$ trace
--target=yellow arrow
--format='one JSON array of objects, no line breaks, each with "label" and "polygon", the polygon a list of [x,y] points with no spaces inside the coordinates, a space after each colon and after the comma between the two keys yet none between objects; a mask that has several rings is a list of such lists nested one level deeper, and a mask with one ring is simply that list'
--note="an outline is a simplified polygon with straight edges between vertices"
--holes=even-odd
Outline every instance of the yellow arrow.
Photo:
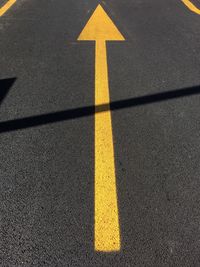
[{"label": "yellow arrow", "polygon": [[[111,114],[110,110],[103,112],[96,112],[95,117],[95,226],[94,235],[95,251],[105,251],[107,252],[120,250],[120,232],[118,211],[116,182],[113,141],[112,130]],[[96,41],[95,70],[95,106],[106,104],[110,104],[107,62],[106,41],[123,41],[124,38],[113,23],[104,10],[99,4],[78,38],[79,41]]]},{"label": "yellow arrow", "polygon": [[15,0],[10,0],[1,8],[0,9],[0,17],[4,15],[3,14],[17,1]]},{"label": "yellow arrow", "polygon": [[191,1],[187,0],[182,0],[182,1],[190,10],[199,15],[200,15],[200,9],[197,8]]}]

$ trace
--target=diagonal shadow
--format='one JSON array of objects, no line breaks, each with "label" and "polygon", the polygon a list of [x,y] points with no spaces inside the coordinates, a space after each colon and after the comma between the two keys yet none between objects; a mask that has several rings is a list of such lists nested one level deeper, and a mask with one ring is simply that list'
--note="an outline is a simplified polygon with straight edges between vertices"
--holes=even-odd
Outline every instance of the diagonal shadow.
[{"label": "diagonal shadow", "polygon": [[123,109],[143,105],[159,102],[167,101],[168,100],[200,94],[200,86],[196,86],[192,87],[170,91],[159,93],[133,98],[117,101],[111,102],[109,106],[109,104],[104,104],[97,106],[91,106],[83,107],[61,111],[45,114],[39,115],[23,118],[0,122],[0,133],[13,131],[23,129],[44,125],[51,123],[59,122],[84,117],[90,116],[96,113],[103,112],[110,110],[114,111],[115,110]]},{"label": "diagonal shadow", "polygon": [[7,78],[9,79],[4,79],[0,80],[0,104],[1,104],[8,93],[10,88],[11,88],[14,83],[16,79],[17,78]]}]

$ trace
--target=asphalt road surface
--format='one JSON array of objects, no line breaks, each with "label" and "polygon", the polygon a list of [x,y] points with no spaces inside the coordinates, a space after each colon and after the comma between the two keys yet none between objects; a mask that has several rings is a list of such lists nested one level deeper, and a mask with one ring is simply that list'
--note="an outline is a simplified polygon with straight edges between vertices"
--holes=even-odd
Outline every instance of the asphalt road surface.
[{"label": "asphalt road surface", "polygon": [[[16,0],[0,18],[0,267],[57,266],[105,266],[200,267],[200,60],[200,16],[179,0],[106,0],[102,1],[90,0]],[[120,247],[114,251],[98,251],[95,247],[95,168],[95,114],[102,111],[95,108],[95,42],[81,42],[77,40],[86,23],[98,5],[101,5],[126,40],[122,42],[107,42],[107,58],[116,181],[120,240]],[[200,0],[194,0],[195,7],[200,9]],[[0,0],[0,7],[5,9],[6,1]],[[103,109],[110,113],[108,105],[104,105]]]}]

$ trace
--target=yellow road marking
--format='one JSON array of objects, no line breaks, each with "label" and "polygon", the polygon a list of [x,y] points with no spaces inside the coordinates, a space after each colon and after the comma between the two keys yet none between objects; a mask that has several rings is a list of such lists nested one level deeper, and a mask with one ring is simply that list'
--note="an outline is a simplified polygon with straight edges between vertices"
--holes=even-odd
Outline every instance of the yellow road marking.
[{"label": "yellow road marking", "polygon": [[[100,113],[96,112],[95,115],[95,224],[94,243],[96,251],[105,251],[103,252],[119,251],[121,246],[120,241],[120,231],[118,210],[115,166],[112,127],[111,114],[110,110]],[[106,104],[110,105],[109,89],[107,60],[106,41],[110,40],[115,41],[123,41],[124,38],[100,5],[99,5],[89,20],[79,37],[78,40],[83,41],[96,41],[95,64],[95,106]]]},{"label": "yellow road marking", "polygon": [[[98,251],[110,251],[114,250],[116,251],[120,250],[120,237],[119,224],[117,200],[116,183],[115,171],[114,154],[112,130],[111,117],[111,111],[99,113],[95,113],[95,249]],[[96,47],[96,58],[95,99],[95,106],[111,102],[110,101],[109,95],[107,61],[106,48],[105,41],[97,42]]]},{"label": "yellow road marking", "polygon": [[9,0],[4,6],[0,8],[0,17],[4,15],[5,12],[6,14],[6,11],[17,1],[15,0]]},{"label": "yellow road marking", "polygon": [[197,8],[191,1],[187,0],[182,0],[182,1],[190,10],[199,15],[200,15],[200,9]]}]

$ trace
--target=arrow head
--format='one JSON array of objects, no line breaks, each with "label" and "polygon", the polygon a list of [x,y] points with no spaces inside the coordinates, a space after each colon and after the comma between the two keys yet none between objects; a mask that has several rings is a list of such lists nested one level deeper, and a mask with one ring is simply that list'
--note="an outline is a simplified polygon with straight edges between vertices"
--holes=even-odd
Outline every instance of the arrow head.
[{"label": "arrow head", "polygon": [[125,40],[121,33],[119,31],[110,18],[104,10],[101,5],[98,5],[96,9],[90,18],[80,35],[78,39],[80,41],[123,41]]}]

